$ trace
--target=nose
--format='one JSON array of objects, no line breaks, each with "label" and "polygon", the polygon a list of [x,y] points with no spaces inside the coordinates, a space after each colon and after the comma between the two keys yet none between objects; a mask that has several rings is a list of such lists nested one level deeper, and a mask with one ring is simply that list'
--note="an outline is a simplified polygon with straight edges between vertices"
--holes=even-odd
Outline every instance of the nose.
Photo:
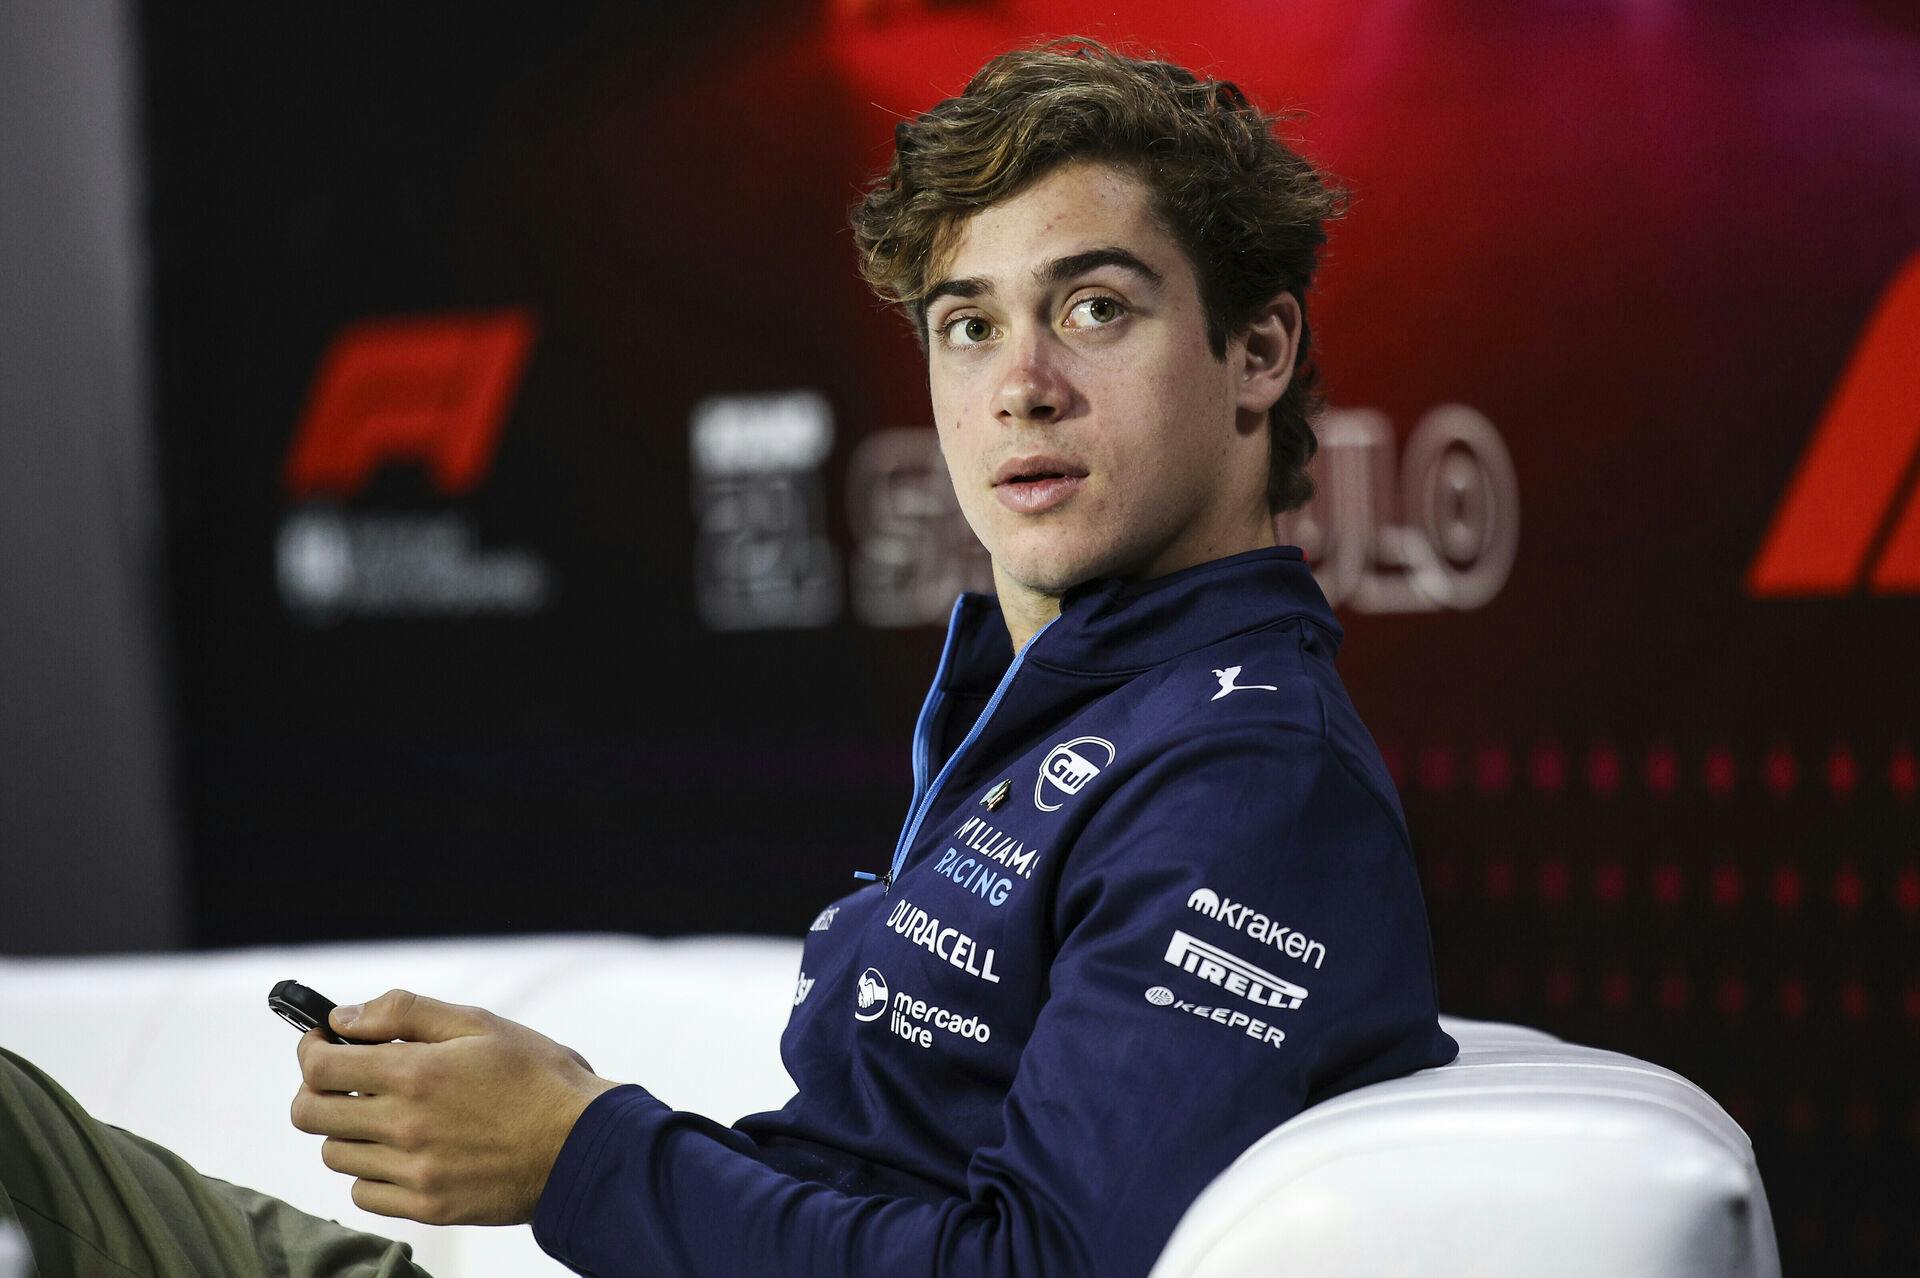
[{"label": "nose", "polygon": [[1064,417],[1072,406],[1073,391],[1047,333],[1029,332],[1024,338],[1006,348],[1006,363],[995,399],[995,415],[1001,424],[1033,423],[1046,424]]}]

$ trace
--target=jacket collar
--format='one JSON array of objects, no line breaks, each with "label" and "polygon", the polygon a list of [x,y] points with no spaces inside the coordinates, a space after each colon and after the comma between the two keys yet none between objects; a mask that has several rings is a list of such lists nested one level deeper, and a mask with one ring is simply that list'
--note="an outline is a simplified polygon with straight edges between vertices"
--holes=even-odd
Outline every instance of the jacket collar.
[{"label": "jacket collar", "polygon": [[[1063,597],[1061,616],[1030,642],[1025,661],[1062,672],[1096,677],[1136,673],[1236,635],[1298,617],[1325,630],[1336,653],[1344,633],[1296,546],[1278,546],[1240,553],[1146,581],[1098,579],[1075,586]],[[1012,660],[1010,641],[997,600],[989,594],[964,593],[954,611],[948,642],[952,658],[941,686],[948,692],[991,693]]]}]

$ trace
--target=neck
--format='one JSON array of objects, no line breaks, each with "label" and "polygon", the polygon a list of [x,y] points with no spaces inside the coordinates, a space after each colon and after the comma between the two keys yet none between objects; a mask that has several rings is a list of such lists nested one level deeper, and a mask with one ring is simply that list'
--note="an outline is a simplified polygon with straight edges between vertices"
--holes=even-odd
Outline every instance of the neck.
[{"label": "neck", "polygon": [[1048,593],[1017,583],[1006,576],[995,566],[995,586],[1003,618],[1008,628],[1013,650],[1017,655],[1041,628],[1059,615],[1062,596]]},{"label": "neck", "polygon": [[[1150,580],[1192,566],[1255,549],[1277,545],[1275,518],[1263,510],[1257,522],[1164,553],[1141,570],[1096,574],[1134,580]],[[1060,614],[1062,594],[1051,593],[1014,580],[995,563],[993,569],[996,592],[1015,654],[1022,650],[1038,631]]]}]

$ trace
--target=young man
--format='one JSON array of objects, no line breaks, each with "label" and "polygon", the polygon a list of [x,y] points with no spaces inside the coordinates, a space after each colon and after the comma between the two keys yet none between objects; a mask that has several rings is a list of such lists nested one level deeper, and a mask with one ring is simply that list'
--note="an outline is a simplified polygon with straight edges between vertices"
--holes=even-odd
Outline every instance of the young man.
[{"label": "young man", "polygon": [[935,420],[963,512],[991,554],[997,597],[963,596],[914,737],[915,794],[886,875],[821,913],[803,951],[808,986],[782,1041],[799,1093],[783,1109],[723,1127],[596,1076],[563,1047],[492,1015],[396,992],[336,1015],[335,1028],[379,1048],[303,1040],[295,1126],[329,1136],[322,1153],[367,1210],[437,1222],[527,1222],[549,1253],[590,1274],[1145,1274],[1191,1200],[1241,1151],[1302,1108],[1345,1090],[1451,1061],[1457,1046],[1439,1027],[1425,912],[1395,792],[1332,667],[1341,632],[1295,549],[1274,546],[1272,515],[1305,499],[1312,394],[1305,298],[1335,199],[1233,86],[1082,43],[1004,54],[953,98],[898,131],[894,165],[854,215],[866,277],[907,311],[926,347]]}]

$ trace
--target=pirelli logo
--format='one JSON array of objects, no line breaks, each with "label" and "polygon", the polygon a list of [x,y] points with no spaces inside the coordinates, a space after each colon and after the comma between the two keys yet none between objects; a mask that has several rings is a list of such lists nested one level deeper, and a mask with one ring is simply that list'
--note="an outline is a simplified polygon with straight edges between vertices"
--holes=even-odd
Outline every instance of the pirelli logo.
[{"label": "pirelli logo", "polygon": [[1177,928],[1173,933],[1164,960],[1199,978],[1259,1005],[1283,1010],[1297,1008],[1310,993],[1307,989],[1266,971],[1223,949],[1205,942]]}]

